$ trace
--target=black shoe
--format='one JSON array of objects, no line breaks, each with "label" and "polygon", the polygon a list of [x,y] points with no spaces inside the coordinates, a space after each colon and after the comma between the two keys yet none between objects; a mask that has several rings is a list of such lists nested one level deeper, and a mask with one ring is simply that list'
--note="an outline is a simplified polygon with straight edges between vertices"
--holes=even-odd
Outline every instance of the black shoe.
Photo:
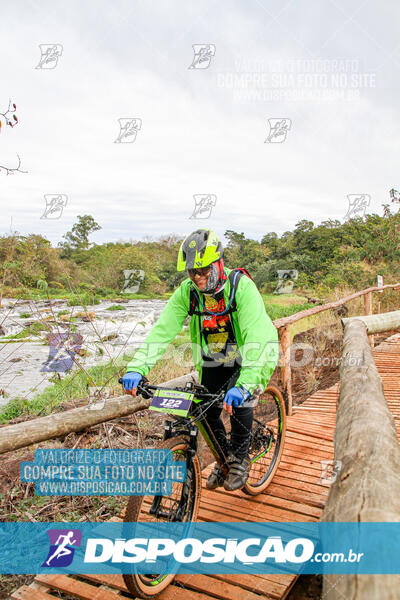
[{"label": "black shoe", "polygon": [[221,466],[217,463],[215,463],[213,469],[208,478],[206,482],[206,488],[210,490],[216,489],[217,487],[221,487],[224,483],[224,478]]},{"label": "black shoe", "polygon": [[246,457],[239,459],[232,455],[228,459],[228,465],[229,469],[228,474],[225,480],[223,485],[225,490],[230,491],[236,490],[242,488],[245,484],[248,478],[251,464],[250,459]]}]

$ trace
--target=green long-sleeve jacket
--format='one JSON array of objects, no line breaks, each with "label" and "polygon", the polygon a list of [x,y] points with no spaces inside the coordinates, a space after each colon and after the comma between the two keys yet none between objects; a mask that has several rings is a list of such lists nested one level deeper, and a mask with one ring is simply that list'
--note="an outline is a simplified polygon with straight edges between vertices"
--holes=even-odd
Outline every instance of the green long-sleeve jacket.
[{"label": "green long-sleeve jacket", "polygon": [[[241,385],[251,393],[257,388],[261,391],[265,389],[277,364],[279,351],[277,330],[266,312],[262,298],[254,282],[248,277],[244,275],[239,280],[235,296],[237,309],[230,315],[237,343],[241,357],[241,369],[236,385]],[[132,359],[127,366],[127,371],[135,371],[145,376],[163,354],[168,346],[182,329],[185,318],[188,316],[191,280],[187,277],[174,292],[164,308],[157,321]],[[199,374],[199,381],[201,381],[202,364],[201,347],[204,343],[200,335],[198,318],[194,315],[190,321],[190,333],[192,354],[195,367]],[[228,306],[230,290],[229,278],[223,290],[225,303]],[[224,271],[228,276],[231,270],[225,267]],[[204,304],[204,297],[200,292],[200,298]]]}]

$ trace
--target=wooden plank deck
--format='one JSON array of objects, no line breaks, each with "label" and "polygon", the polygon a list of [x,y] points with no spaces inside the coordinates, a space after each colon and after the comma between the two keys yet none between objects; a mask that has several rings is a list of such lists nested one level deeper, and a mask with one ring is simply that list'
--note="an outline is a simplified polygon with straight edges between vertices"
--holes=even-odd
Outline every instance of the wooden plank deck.
[{"label": "wooden plank deck", "polygon": [[[210,491],[205,488],[205,481],[211,469],[211,465],[203,471],[203,487],[199,519],[206,522],[225,521],[258,521],[263,522],[292,521],[316,521],[320,518],[329,490],[329,485],[320,483],[322,461],[333,459],[333,441],[337,403],[339,396],[339,383],[327,389],[317,391],[299,407],[295,407],[293,416],[288,418],[287,433],[282,459],[273,481],[266,492],[256,497],[246,496],[240,492]],[[160,600],[209,600],[214,599],[231,600],[286,599],[297,578],[294,574],[277,575],[212,575],[179,575],[173,584],[159,596]],[[11,596],[18,600],[55,600],[59,591],[82,600],[117,600],[129,594],[125,587],[121,576],[91,575],[37,575],[31,586],[23,586]],[[400,439],[400,334],[396,334],[374,349],[375,362],[382,378],[386,400],[395,420],[397,430]]]}]

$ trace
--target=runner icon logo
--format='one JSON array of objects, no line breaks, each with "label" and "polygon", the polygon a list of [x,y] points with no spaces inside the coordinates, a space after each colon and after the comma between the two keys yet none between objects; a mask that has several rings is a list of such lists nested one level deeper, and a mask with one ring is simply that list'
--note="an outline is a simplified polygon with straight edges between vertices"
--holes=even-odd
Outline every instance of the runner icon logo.
[{"label": "runner icon logo", "polygon": [[80,530],[72,529],[48,529],[47,533],[50,543],[50,548],[46,559],[41,566],[44,567],[65,567],[71,564],[74,556],[75,548],[80,546],[82,537],[82,533]]}]

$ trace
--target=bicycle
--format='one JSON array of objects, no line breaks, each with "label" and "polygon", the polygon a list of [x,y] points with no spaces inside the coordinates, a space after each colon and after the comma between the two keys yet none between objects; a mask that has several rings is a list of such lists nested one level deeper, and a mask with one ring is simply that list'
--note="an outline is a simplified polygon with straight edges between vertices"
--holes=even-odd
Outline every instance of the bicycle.
[{"label": "bicycle", "polygon": [[[184,387],[164,388],[144,382],[138,385],[137,392],[146,398],[152,398],[150,409],[176,415],[173,421],[167,420],[164,427],[164,439],[156,448],[171,450],[172,460],[186,462],[186,481],[173,483],[172,492],[169,496],[131,496],[128,501],[123,522],[185,522],[196,521],[200,505],[201,491],[201,470],[199,457],[197,453],[199,430],[219,464],[224,465],[226,458],[211,430],[207,428],[207,423],[200,422],[210,405],[218,402],[221,406],[226,391],[211,395],[204,386],[188,382]],[[249,495],[257,495],[264,491],[271,482],[278,467],[282,454],[286,428],[286,409],[282,394],[275,385],[269,385],[259,397],[255,407],[249,452],[251,466],[248,479],[241,491]],[[123,574],[124,581],[128,589],[134,596],[142,598],[154,598],[170,585],[177,573],[139,574],[141,573]]]}]

